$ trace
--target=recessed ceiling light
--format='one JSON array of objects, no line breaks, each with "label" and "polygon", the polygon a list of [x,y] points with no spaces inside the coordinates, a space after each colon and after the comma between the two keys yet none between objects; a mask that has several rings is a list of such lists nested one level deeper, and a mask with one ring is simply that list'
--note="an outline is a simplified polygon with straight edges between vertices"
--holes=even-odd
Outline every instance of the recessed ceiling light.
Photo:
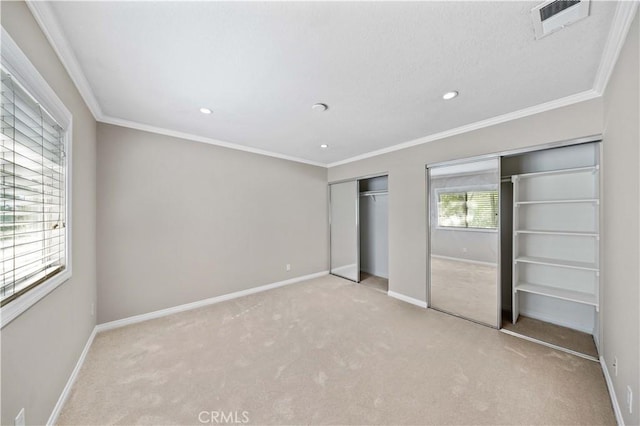
[{"label": "recessed ceiling light", "polygon": [[328,145],[326,144],[321,144],[320,147],[324,149],[328,148]]},{"label": "recessed ceiling light", "polygon": [[458,96],[459,93],[456,91],[451,91],[449,92],[448,92],[443,95],[443,99],[446,100],[450,100]]},{"label": "recessed ceiling light", "polygon": [[212,112],[212,110],[208,108],[204,107],[202,107],[201,109],[200,107],[200,112],[204,114],[211,114]]},{"label": "recessed ceiling light", "polygon": [[312,110],[322,112],[327,110],[329,106],[323,103],[317,103],[313,105],[312,106]]}]

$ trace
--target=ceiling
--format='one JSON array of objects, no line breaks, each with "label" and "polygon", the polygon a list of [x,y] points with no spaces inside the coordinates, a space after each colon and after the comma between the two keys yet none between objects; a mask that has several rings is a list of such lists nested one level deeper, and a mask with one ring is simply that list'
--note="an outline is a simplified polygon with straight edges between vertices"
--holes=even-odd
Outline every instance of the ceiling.
[{"label": "ceiling", "polygon": [[[85,82],[82,93],[93,99],[98,121],[113,122],[199,139],[324,165],[348,159],[585,92],[592,92],[614,19],[616,3],[592,1],[590,17],[536,42],[529,10],[539,2],[98,2],[50,2],[47,26],[56,26],[59,33],[54,42],[78,81]],[[310,106],[320,101],[330,107],[325,113],[312,110]],[[449,102],[441,96],[451,89],[461,94]],[[214,110],[209,116],[199,113],[201,106]]]}]

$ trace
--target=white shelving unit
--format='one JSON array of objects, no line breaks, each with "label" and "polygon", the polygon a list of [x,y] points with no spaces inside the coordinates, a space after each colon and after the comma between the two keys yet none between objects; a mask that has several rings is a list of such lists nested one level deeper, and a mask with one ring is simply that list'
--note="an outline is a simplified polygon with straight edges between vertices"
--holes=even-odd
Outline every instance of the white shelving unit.
[{"label": "white shelving unit", "polygon": [[513,231],[513,309],[513,323],[517,322],[520,310],[519,293],[529,293],[576,303],[593,306],[598,312],[599,308],[599,167],[593,166],[516,175],[512,176],[514,194]]}]

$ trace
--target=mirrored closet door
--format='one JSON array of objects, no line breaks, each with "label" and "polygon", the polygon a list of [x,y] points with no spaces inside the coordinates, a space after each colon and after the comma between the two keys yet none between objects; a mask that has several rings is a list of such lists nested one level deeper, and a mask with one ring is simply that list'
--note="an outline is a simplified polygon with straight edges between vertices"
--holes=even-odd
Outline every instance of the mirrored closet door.
[{"label": "mirrored closet door", "polygon": [[500,159],[491,159],[451,165],[428,167],[429,199],[429,275],[430,307],[497,328],[500,320],[499,303],[499,287],[500,185]]},{"label": "mirrored closet door", "polygon": [[359,283],[359,233],[358,229],[359,213],[358,205],[359,193],[357,181],[349,181],[329,185],[330,207],[330,269],[332,274],[354,281]]}]

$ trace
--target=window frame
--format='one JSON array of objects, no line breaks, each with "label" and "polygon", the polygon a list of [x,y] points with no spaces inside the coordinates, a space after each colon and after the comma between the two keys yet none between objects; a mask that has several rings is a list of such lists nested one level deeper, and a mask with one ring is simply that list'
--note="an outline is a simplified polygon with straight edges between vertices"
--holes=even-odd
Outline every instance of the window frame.
[{"label": "window frame", "polygon": [[499,217],[495,228],[459,227],[461,226],[441,226],[439,222],[439,202],[441,193],[459,193],[478,192],[497,191],[498,195],[498,213],[500,213],[500,200],[499,187],[494,184],[486,184],[484,185],[463,186],[439,188],[435,189],[435,207],[436,205],[435,214],[436,230],[472,232],[480,232],[497,233],[500,225]]},{"label": "window frame", "polygon": [[34,97],[60,125],[64,129],[65,159],[65,219],[66,223],[65,232],[65,268],[43,282],[35,286],[0,308],[0,329],[4,327],[35,304],[72,277],[72,231],[73,227],[72,212],[72,144],[73,118],[71,113],[31,62],[10,36],[3,26],[1,30],[2,43],[1,54],[2,67],[8,73]]}]

